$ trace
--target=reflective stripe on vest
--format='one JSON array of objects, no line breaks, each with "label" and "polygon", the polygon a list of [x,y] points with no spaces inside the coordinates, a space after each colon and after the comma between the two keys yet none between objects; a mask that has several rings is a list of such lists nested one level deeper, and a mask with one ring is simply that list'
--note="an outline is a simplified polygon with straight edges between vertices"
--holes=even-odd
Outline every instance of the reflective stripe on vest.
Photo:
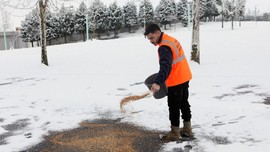
[{"label": "reflective stripe on vest", "polygon": [[[173,50],[178,50],[175,44],[172,42],[168,40],[162,40],[161,43],[168,43],[170,47],[171,46],[175,49]],[[179,54],[179,51],[176,51],[176,56],[180,55]]]},{"label": "reflective stripe on vest", "polygon": [[174,60],[173,63],[174,64],[175,64],[183,60],[184,58],[185,60],[185,55],[181,55],[183,56],[177,57],[178,58]]},{"label": "reflective stripe on vest", "polygon": [[184,53],[182,56],[179,56],[179,51],[176,51],[179,50],[176,45],[172,42],[167,40],[162,40],[161,43],[166,43],[170,45],[168,46],[172,46],[174,49],[175,50],[176,50],[175,52],[177,57],[174,61],[173,59],[173,64],[175,64],[181,61],[185,58],[185,57]]}]

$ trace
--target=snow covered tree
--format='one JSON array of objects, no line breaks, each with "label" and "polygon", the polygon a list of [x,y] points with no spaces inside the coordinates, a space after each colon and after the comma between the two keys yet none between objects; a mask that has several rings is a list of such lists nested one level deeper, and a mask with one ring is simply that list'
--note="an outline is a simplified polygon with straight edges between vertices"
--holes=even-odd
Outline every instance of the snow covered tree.
[{"label": "snow covered tree", "polygon": [[182,18],[185,13],[183,4],[183,0],[180,0],[177,4],[177,8],[176,13],[177,19],[182,20]]},{"label": "snow covered tree", "polygon": [[108,29],[108,10],[106,6],[99,0],[94,0],[90,7],[90,11],[89,13],[91,18],[90,19],[90,28],[95,34],[96,32],[99,39],[100,39],[102,33],[105,33]]},{"label": "snow covered tree", "polygon": [[34,45],[34,42],[36,42],[40,40],[40,25],[39,14],[37,9],[35,9],[27,15],[24,21],[22,21],[21,26],[21,37],[24,42],[31,42],[33,48]]},{"label": "snow covered tree", "polygon": [[109,30],[114,32],[114,37],[117,37],[118,31],[119,30],[122,28],[123,16],[121,8],[119,6],[118,7],[116,2],[115,2],[111,4],[110,5],[108,9],[108,18],[109,26],[108,28]]},{"label": "snow covered tree", "polygon": [[171,6],[173,13],[171,14],[173,14],[172,18],[172,22],[176,22],[177,20],[177,15],[176,17],[177,13],[176,15],[177,9],[177,8],[175,0],[171,0],[171,5],[173,6]]},{"label": "snow covered tree", "polygon": [[76,13],[75,12],[75,16],[74,21],[75,21],[74,28],[75,32],[83,34],[83,40],[86,41],[86,35],[85,37],[86,29],[86,15],[88,15],[87,12],[87,8],[85,3],[83,2],[81,3],[80,4],[80,5]]},{"label": "snow covered tree", "polygon": [[220,15],[220,14],[217,7],[217,1],[215,0],[203,0],[202,3],[203,1],[202,5],[204,9],[203,10],[202,16],[200,17],[204,17],[205,21],[207,21],[207,19],[211,21],[213,20],[212,18],[217,16]]},{"label": "snow covered tree", "polygon": [[139,7],[139,12],[138,19],[140,25],[141,23],[141,26],[144,26],[145,29],[149,24],[154,22],[154,11],[152,3],[151,4],[150,0],[142,0]]},{"label": "snow covered tree", "polygon": [[215,0],[216,7],[219,14],[221,15],[222,27],[223,29],[224,23],[224,16],[225,14],[224,7],[223,3],[224,5],[223,1],[224,3],[224,0]]},{"label": "snow covered tree", "polygon": [[236,19],[237,14],[240,14],[238,13],[243,12],[243,10],[245,7],[246,0],[225,0],[223,1],[224,5],[225,15],[226,13],[231,20],[232,22],[231,26],[232,24],[232,31],[234,27],[233,24],[235,17]]},{"label": "snow covered tree", "polygon": [[47,42],[48,40],[50,44],[50,40],[61,36],[59,36],[60,30],[61,27],[60,26],[59,18],[56,14],[47,13],[46,18],[46,36]]},{"label": "snow covered tree", "polygon": [[200,0],[199,5],[200,5],[199,12],[200,19],[206,18],[205,17],[205,15],[207,11],[207,0]]},{"label": "snow covered tree", "polygon": [[216,7],[220,15],[222,12],[222,1],[224,0],[214,0]]},{"label": "snow covered tree", "polygon": [[212,13],[214,17],[214,21],[215,21],[215,17],[219,16],[220,14],[221,16],[222,10],[222,0],[213,0],[213,4],[215,8],[213,13]]},{"label": "snow covered tree", "polygon": [[73,8],[67,8],[63,6],[65,5],[62,5],[62,7],[60,9],[59,19],[60,23],[60,28],[61,26],[60,32],[60,36],[64,37],[65,39],[65,43],[67,43],[67,36],[69,36],[73,34],[75,30],[74,27],[74,22],[75,24],[74,19],[75,19],[74,12],[72,9]]},{"label": "snow covered tree", "polygon": [[237,12],[236,15],[238,18],[239,22],[239,26],[241,26],[241,21],[244,17],[245,13],[245,8],[246,0],[239,0],[238,3],[239,7]]},{"label": "snow covered tree", "polygon": [[172,8],[174,16],[176,17],[176,6],[177,8],[175,0],[171,0]]},{"label": "snow covered tree", "polygon": [[46,13],[46,40],[49,41],[54,38],[56,37],[56,36],[53,30],[54,30],[53,23],[54,22],[52,13],[48,11]]},{"label": "snow covered tree", "polygon": [[177,17],[182,23],[184,27],[185,25],[185,28],[188,24],[188,14],[189,12],[190,18],[192,15],[192,9],[191,11],[192,6],[190,4],[190,11],[188,12],[188,1],[186,0],[180,0],[178,4],[177,5]]},{"label": "snow covered tree", "polygon": [[126,29],[127,27],[130,34],[131,32],[133,27],[137,26],[138,24],[137,8],[134,2],[127,2],[123,7],[123,18],[124,26]]},{"label": "snow covered tree", "polygon": [[166,25],[169,24],[171,24],[173,20],[175,17],[175,4],[174,6],[172,0],[161,0],[159,4],[156,9],[156,15],[157,19],[162,26],[163,24],[165,29],[166,29]]}]

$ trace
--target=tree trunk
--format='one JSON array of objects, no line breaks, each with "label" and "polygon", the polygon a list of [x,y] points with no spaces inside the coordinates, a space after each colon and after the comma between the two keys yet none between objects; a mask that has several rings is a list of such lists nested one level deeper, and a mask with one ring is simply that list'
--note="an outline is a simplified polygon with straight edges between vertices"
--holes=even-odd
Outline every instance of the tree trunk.
[{"label": "tree trunk", "polygon": [[84,32],[82,32],[83,36],[83,41],[85,42],[87,38],[86,37]]},{"label": "tree trunk", "polygon": [[114,38],[117,38],[117,34],[118,34],[116,29],[115,31],[114,29]]},{"label": "tree trunk", "polygon": [[46,44],[46,16],[45,12],[46,14],[46,9],[48,1],[49,0],[45,0],[45,2],[42,1],[44,0],[39,0],[40,15],[41,23],[41,30],[42,34],[40,35],[42,35],[41,40],[42,44],[41,45],[42,51],[41,56],[42,60],[41,62],[46,65],[48,66],[48,64],[49,66],[47,57]]},{"label": "tree trunk", "polygon": [[200,64],[200,49],[199,32],[199,25],[200,21],[199,12],[199,0],[194,0],[193,7],[193,13],[194,11],[193,18],[193,23],[192,40],[192,45],[191,60],[192,60]]}]

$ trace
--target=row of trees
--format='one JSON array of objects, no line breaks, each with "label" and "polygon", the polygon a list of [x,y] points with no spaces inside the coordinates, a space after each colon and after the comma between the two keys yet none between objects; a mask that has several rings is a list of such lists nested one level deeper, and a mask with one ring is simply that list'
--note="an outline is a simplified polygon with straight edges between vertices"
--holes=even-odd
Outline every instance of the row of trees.
[{"label": "row of trees", "polygon": [[[141,0],[138,11],[137,13],[137,7],[134,2],[128,1],[123,7],[119,7],[115,1],[107,7],[104,3],[99,0],[94,0],[88,8],[84,2],[80,4],[78,9],[74,9],[73,7],[66,7],[62,6],[57,12],[53,12],[47,9],[46,14],[46,30],[47,40],[60,37],[66,37],[75,33],[82,33],[85,39],[86,27],[86,14],[89,18],[88,23],[89,31],[92,35],[96,35],[100,39],[101,34],[108,33],[106,34],[113,33],[115,38],[117,37],[118,31],[123,28],[126,28],[129,32],[133,32],[138,26],[145,26],[153,22],[158,22],[166,28],[166,25],[179,21],[183,22],[183,26],[187,26],[188,20],[188,15],[192,17],[192,4],[186,0],[181,0],[177,3],[173,0],[161,0],[158,6],[154,10],[152,3],[148,0]],[[200,18],[206,21],[213,21],[217,15],[223,14],[225,20],[238,16],[239,17],[244,15],[244,4],[238,2],[246,0],[200,0]],[[29,14],[28,14],[22,24],[22,37],[25,42],[33,42],[40,40],[40,29],[39,10],[34,10]]]},{"label": "row of trees", "polygon": [[[175,3],[174,0],[160,0],[159,4],[154,11],[153,7],[149,0],[141,0],[138,16],[136,6],[134,3],[130,2],[125,5],[123,9],[118,6],[116,2],[112,3],[108,8],[99,0],[95,0],[88,9],[82,1],[78,10],[74,10],[73,8],[68,8],[62,7],[59,12],[51,13],[48,9],[48,3],[52,2],[48,0],[38,0],[37,3],[39,7],[39,14],[37,10],[33,10],[22,23],[22,29],[21,31],[23,40],[27,42],[32,42],[41,40],[42,50],[42,63],[48,66],[46,46],[47,38],[48,40],[59,37],[66,37],[73,34],[75,32],[84,34],[86,30],[88,35],[90,29],[90,33],[97,33],[98,38],[100,38],[100,34],[113,31],[115,37],[120,29],[123,27],[130,29],[135,26],[144,24],[145,28],[149,23],[158,22],[166,28],[166,25],[174,22],[178,19],[184,23],[186,16],[191,16],[191,14],[187,0],[182,0],[178,3]],[[222,5],[221,13],[223,22],[223,16],[225,16],[227,11],[232,19],[232,24],[235,16],[244,10],[245,0],[194,0],[193,8],[194,12],[193,23],[193,36],[194,42],[192,42],[192,50],[195,50],[192,56],[195,56],[199,59],[199,21],[201,17],[210,18],[216,14],[220,13],[218,9],[212,9]],[[90,17],[90,21],[87,21],[88,17]],[[40,39],[39,33],[41,33],[41,37]],[[223,7],[227,4],[228,7]],[[230,3],[224,3],[229,1]]]}]

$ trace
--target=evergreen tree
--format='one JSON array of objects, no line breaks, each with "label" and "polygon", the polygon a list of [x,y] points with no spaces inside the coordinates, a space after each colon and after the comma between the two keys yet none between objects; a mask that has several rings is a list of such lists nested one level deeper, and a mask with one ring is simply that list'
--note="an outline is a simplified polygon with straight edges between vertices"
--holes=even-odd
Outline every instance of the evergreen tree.
[{"label": "evergreen tree", "polygon": [[156,14],[157,12],[156,16],[160,24],[164,25],[166,30],[166,25],[169,24],[171,24],[174,18],[175,14],[175,6],[174,6],[172,1],[170,0],[161,0],[159,4],[156,9]]},{"label": "evergreen tree", "polygon": [[224,0],[214,0],[215,4],[216,4],[216,8],[217,8],[219,13],[223,12],[222,11],[222,1]]},{"label": "evergreen tree", "polygon": [[105,33],[109,27],[108,26],[108,12],[106,7],[100,0],[96,0],[91,4],[90,9],[90,14],[91,20],[90,28],[95,34],[96,32],[98,37],[100,40],[101,33]]},{"label": "evergreen tree", "polygon": [[[177,17],[182,23],[185,28],[188,24],[188,2],[187,0],[180,0],[178,4],[177,5]],[[190,10],[189,14],[190,13],[189,15],[192,16],[192,9],[191,11],[192,7],[190,4]]]},{"label": "evergreen tree", "polygon": [[236,15],[238,18],[239,22],[239,26],[241,26],[241,21],[244,17],[245,13],[245,8],[246,0],[238,0],[238,4],[237,2],[238,8],[238,12],[237,10]]},{"label": "evergreen tree", "polygon": [[59,17],[58,19],[57,15],[53,14],[49,11],[47,11],[46,16],[46,38],[48,42],[49,40],[49,44],[51,39],[59,37],[58,33],[59,33],[60,26],[59,21]]},{"label": "evergreen tree", "polygon": [[87,8],[85,3],[83,2],[82,2],[79,7],[75,14],[75,23],[74,28],[75,32],[83,34],[83,39],[85,42],[86,38],[85,34],[86,32],[86,15],[88,15],[87,12]]},{"label": "evergreen tree", "polygon": [[176,22],[177,18],[177,13],[176,15],[177,10],[177,6],[176,5],[175,0],[169,0],[171,1],[172,15],[172,22]]},{"label": "evergreen tree", "polygon": [[183,0],[180,0],[177,4],[177,8],[176,13],[177,19],[182,20],[182,16],[183,16],[185,11],[184,11],[183,7],[184,9],[183,4]]},{"label": "evergreen tree", "polygon": [[171,0],[172,7],[174,19],[176,19],[176,6],[177,8],[175,1],[176,0]]},{"label": "evergreen tree", "polygon": [[75,30],[74,29],[74,18],[75,18],[72,8],[66,8],[62,5],[62,6],[60,10],[59,18],[61,30],[60,28],[60,35],[65,38],[65,43],[67,43],[67,36],[69,36],[73,34]]},{"label": "evergreen tree", "polygon": [[221,0],[212,0],[213,8],[211,14],[213,18],[214,16],[214,20],[215,22],[215,17],[219,16],[220,15],[222,11],[221,6],[221,2],[222,4]]},{"label": "evergreen tree", "polygon": [[154,22],[154,11],[152,3],[148,0],[143,0],[140,5],[139,7],[139,11],[138,20],[142,27],[143,26],[145,25],[145,26],[149,25],[149,24]]},{"label": "evergreen tree", "polygon": [[200,3],[199,6],[200,4],[199,13],[200,19],[204,18],[206,13],[205,13],[207,9],[206,4],[207,6],[207,0],[200,0],[199,3]]},{"label": "evergreen tree", "polygon": [[109,30],[114,32],[114,37],[116,37],[118,33],[117,31],[121,29],[122,28],[123,16],[122,11],[120,7],[118,7],[116,2],[115,2],[111,4],[108,9],[108,16],[109,26]]},{"label": "evergreen tree", "polygon": [[138,25],[137,7],[136,6],[134,2],[129,2],[123,6],[123,17],[124,27],[127,28],[128,28],[129,33],[131,32],[132,28]]},{"label": "evergreen tree", "polygon": [[220,14],[217,7],[217,1],[215,0],[205,0],[204,7],[205,9],[203,13],[203,16],[200,17],[204,17],[206,22],[207,18],[211,21],[213,16],[214,17],[220,15]]},{"label": "evergreen tree", "polygon": [[34,44],[34,42],[36,42],[40,40],[40,22],[38,10],[35,9],[27,15],[24,21],[22,21],[21,26],[21,37],[24,42],[31,42],[33,48]]}]

